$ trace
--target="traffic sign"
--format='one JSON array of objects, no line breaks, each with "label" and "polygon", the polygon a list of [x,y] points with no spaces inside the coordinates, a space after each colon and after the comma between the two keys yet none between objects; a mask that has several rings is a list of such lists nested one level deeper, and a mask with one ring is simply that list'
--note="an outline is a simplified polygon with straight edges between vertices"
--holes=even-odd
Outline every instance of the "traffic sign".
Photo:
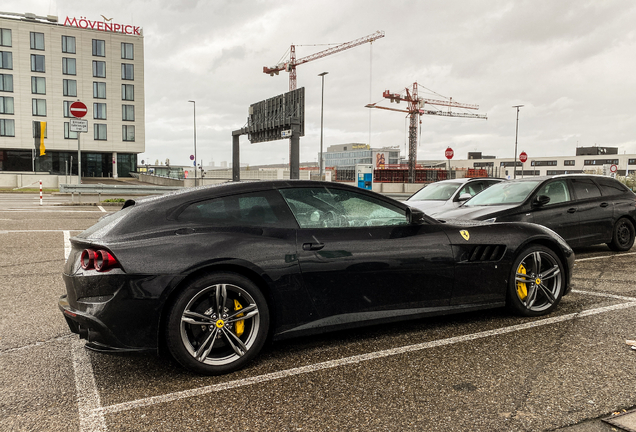
[{"label": "traffic sign", "polygon": [[82,132],[87,133],[88,131],[88,120],[81,119],[75,118],[71,118],[70,120],[69,118],[70,127],[70,131],[75,132]]},{"label": "traffic sign", "polygon": [[519,156],[519,158],[520,162],[524,163],[526,162],[528,157],[527,158],[527,153],[524,151],[522,151]]},{"label": "traffic sign", "polygon": [[85,104],[79,101],[75,101],[77,102],[73,102],[70,106],[70,114],[77,118],[81,118],[84,117],[87,113],[87,108]]},{"label": "traffic sign", "polygon": [[445,157],[450,160],[451,159],[453,158],[454,154],[454,152],[452,148],[448,147],[445,151]]},{"label": "traffic sign", "polygon": [[612,164],[610,167],[610,172],[612,173],[616,173],[617,171],[617,166],[616,164]]}]

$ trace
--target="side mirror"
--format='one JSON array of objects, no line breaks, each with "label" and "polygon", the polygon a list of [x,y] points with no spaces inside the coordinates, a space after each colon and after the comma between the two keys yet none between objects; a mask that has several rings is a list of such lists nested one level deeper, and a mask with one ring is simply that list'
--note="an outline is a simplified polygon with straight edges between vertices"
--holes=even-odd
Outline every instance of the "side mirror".
[{"label": "side mirror", "polygon": [[463,202],[468,200],[473,197],[468,193],[463,193],[458,197],[458,201]]},{"label": "side mirror", "polygon": [[407,207],[407,215],[406,213],[408,223],[410,224],[414,224],[419,225],[425,223],[426,219],[426,217],[425,213],[421,210],[413,207],[409,207],[408,209]]},{"label": "side mirror", "polygon": [[541,207],[549,203],[551,198],[545,195],[538,195],[533,201],[533,206]]}]

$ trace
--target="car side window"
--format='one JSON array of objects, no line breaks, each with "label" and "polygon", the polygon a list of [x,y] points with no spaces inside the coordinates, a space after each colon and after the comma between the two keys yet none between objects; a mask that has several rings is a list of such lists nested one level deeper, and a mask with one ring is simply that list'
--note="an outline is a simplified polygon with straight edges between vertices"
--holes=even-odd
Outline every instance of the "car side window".
[{"label": "car side window", "polygon": [[282,227],[286,225],[284,211],[280,209],[284,204],[279,197],[277,203],[275,191],[265,191],[254,193],[222,197],[201,201],[189,205],[176,217],[180,221],[214,225],[219,226],[275,226]]},{"label": "car side window", "polygon": [[628,191],[627,187],[618,181],[606,178],[600,178],[595,180],[599,185],[603,196],[619,195],[624,193]]},{"label": "car side window", "polygon": [[565,180],[555,180],[547,183],[540,188],[536,196],[543,195],[548,196],[550,199],[548,205],[556,204],[570,201],[571,199],[567,183]]},{"label": "car side window", "polygon": [[303,188],[283,189],[279,191],[287,203],[301,228],[338,228],[368,226],[384,226],[407,225],[406,211],[400,208],[369,196],[352,191],[325,187],[313,188]]},{"label": "car side window", "polygon": [[601,192],[594,182],[590,179],[580,178],[572,178],[571,181],[573,185],[575,195],[577,200],[581,200],[585,199],[598,197],[601,196]]}]

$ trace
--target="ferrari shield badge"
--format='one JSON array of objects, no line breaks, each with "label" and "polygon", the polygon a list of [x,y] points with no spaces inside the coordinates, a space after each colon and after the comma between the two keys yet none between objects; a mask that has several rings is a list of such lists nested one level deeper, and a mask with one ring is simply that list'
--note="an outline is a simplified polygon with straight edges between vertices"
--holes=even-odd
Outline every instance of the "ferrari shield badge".
[{"label": "ferrari shield badge", "polygon": [[466,230],[461,230],[460,233],[465,240],[468,241],[470,237],[470,235],[468,231]]}]

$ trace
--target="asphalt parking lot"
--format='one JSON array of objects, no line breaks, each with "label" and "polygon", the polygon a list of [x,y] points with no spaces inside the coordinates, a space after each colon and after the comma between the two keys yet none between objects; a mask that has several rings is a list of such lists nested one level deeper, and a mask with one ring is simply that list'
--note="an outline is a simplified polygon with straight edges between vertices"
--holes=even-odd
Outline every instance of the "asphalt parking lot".
[{"label": "asphalt parking lot", "polygon": [[618,430],[598,420],[620,411],[636,408],[636,353],[624,341],[636,338],[636,248],[624,253],[613,253],[604,245],[578,250],[572,293],[564,298],[556,312],[541,318],[519,318],[502,309],[447,317],[412,321],[281,342],[268,347],[254,362],[240,372],[218,377],[202,377],[188,373],[167,359],[149,355],[108,355],[89,352],[69,330],[57,306],[58,297],[66,291],[60,274],[69,248],[68,238],[88,227],[113,207],[81,206],[57,206],[66,199],[46,197],[42,207],[34,195],[0,194],[0,299],[4,309],[0,317],[0,430],[23,431],[177,431],[370,431],[532,431],[555,430],[573,432]]}]

